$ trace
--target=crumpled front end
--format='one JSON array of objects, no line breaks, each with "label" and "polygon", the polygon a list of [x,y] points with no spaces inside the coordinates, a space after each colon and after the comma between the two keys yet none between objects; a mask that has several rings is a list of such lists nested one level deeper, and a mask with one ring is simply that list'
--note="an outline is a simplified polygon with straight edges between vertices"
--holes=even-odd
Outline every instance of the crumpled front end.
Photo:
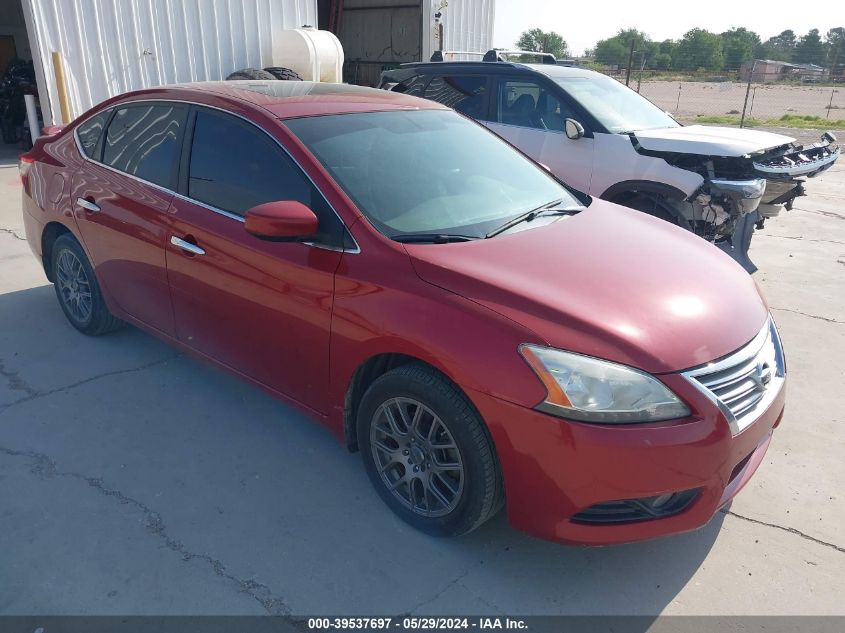
[{"label": "crumpled front end", "polygon": [[761,202],[760,213],[763,219],[778,215],[781,205],[790,210],[795,199],[806,194],[804,187],[805,178],[814,178],[834,165],[841,153],[840,147],[836,144],[836,137],[827,131],[822,137],[820,142],[810,145],[791,144],[761,153],[752,157],[752,164],[754,172],[767,180],[767,191]]}]

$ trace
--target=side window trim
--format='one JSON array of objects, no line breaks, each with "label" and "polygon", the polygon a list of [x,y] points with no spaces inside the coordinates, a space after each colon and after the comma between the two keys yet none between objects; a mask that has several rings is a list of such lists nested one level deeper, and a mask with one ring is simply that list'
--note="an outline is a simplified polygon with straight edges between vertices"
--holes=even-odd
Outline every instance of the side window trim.
[{"label": "side window trim", "polygon": [[[313,242],[303,242],[303,244],[316,248],[354,254],[360,253],[360,247],[340,215],[316,184],[311,176],[280,142],[261,127],[242,116],[214,106],[181,100],[159,99],[149,99],[145,100],[131,101],[112,106],[107,123],[101,136],[101,142],[105,135],[105,131],[119,106],[146,103],[168,103],[184,105],[189,111],[189,116],[199,108],[204,108],[233,116],[253,126],[266,135],[287,154],[296,167],[302,172],[322,197],[344,228],[344,241],[351,243],[351,247],[341,247]],[[193,199],[178,190],[181,183],[177,181],[177,189],[168,188],[116,169],[102,162],[102,147],[99,156],[99,161],[87,156],[83,150],[76,132],[79,126],[73,130],[74,140],[83,160],[92,162],[105,169],[110,170],[182,199],[244,224],[245,218]],[[182,151],[178,165],[180,181],[182,177],[182,163],[185,159],[184,145],[188,130],[186,126],[182,134]],[[190,135],[192,139],[194,119],[186,118],[186,125],[191,122]]]},{"label": "side window trim", "polygon": [[308,173],[281,142],[259,125],[238,114],[203,104],[191,103],[182,140],[182,151],[178,169],[179,173],[177,186],[177,190],[173,192],[177,197],[229,218],[245,224],[245,217],[191,197],[188,191],[188,185],[190,166],[190,160],[197,110],[205,109],[217,115],[231,116],[243,124],[253,127],[259,134],[266,136],[274,144],[314,189],[335,216],[343,229],[342,242],[352,244],[351,248],[316,242],[301,242],[307,246],[352,254],[360,254],[360,248],[357,242],[349,231],[345,222]]}]

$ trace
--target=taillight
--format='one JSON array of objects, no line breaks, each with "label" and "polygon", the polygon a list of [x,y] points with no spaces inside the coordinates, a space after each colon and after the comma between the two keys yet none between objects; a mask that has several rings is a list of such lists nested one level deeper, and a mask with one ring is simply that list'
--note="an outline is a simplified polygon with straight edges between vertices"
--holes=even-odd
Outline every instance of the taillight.
[{"label": "taillight", "polygon": [[29,194],[29,172],[35,160],[30,154],[22,154],[19,159],[19,171],[22,185],[28,196]]}]

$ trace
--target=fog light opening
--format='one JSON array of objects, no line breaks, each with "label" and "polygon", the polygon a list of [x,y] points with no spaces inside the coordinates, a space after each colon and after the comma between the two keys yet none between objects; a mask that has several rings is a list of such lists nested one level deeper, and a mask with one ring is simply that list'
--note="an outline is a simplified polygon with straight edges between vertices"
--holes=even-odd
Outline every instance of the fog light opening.
[{"label": "fog light opening", "polygon": [[687,509],[698,496],[700,489],[689,490],[663,494],[652,497],[618,500],[599,503],[589,507],[573,516],[571,520],[576,523],[599,524],[618,524],[657,519],[675,515]]}]

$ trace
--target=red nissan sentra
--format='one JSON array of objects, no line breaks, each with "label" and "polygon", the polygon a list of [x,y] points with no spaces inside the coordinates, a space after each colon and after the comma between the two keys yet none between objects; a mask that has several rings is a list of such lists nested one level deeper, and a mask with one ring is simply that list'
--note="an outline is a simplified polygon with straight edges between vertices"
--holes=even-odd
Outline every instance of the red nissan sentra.
[{"label": "red nissan sentra", "polygon": [[543,169],[481,126],[436,103],[392,92],[305,82],[218,82],[152,89],[120,96],[101,104],[54,135],[41,138],[21,160],[25,230],[70,323],[84,334],[101,334],[130,323],[235,373],[321,420],[352,450],[360,450],[371,481],[387,505],[409,524],[434,535],[459,535],[478,527],[504,505],[513,526],[546,539],[594,545],[633,541],[700,528],[743,487],[759,465],[784,411],[785,362],[776,327],[751,277],[719,249],[664,221],[571,191]]}]

